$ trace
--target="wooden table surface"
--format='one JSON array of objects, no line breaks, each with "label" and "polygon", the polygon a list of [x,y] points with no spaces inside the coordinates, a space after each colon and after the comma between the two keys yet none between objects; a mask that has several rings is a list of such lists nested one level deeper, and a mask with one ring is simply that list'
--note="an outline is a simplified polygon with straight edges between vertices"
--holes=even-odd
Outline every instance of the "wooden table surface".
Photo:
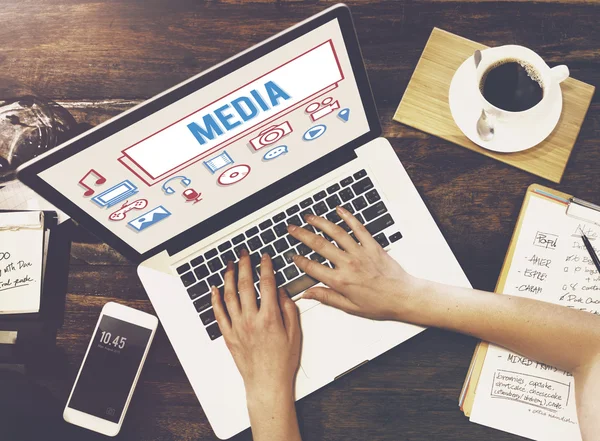
[{"label": "wooden table surface", "polygon": [[[432,28],[438,27],[491,46],[514,43],[532,47],[552,65],[567,63],[573,77],[600,86],[600,3],[571,1],[537,2],[371,0],[350,2],[385,136],[391,142],[474,287],[493,290],[526,188],[536,181],[600,204],[600,101],[595,96],[561,184],[555,185],[506,165],[392,121],[392,117]],[[334,3],[325,2],[264,0],[255,2],[176,0],[2,0],[0,10],[0,76],[11,78],[66,107],[81,122],[97,124]],[[477,340],[432,328],[297,404],[304,440],[515,440],[514,436],[470,423],[458,409],[458,396]],[[64,405],[103,303],[113,300],[153,313],[133,264],[80,228],[76,230],[72,249],[65,321],[56,341],[65,363],[52,363],[32,375]],[[143,440],[216,439],[163,330],[159,330],[118,440]],[[78,440],[97,439],[92,433],[81,431]],[[37,440],[58,439],[40,431]],[[235,439],[251,439],[248,430]]]}]

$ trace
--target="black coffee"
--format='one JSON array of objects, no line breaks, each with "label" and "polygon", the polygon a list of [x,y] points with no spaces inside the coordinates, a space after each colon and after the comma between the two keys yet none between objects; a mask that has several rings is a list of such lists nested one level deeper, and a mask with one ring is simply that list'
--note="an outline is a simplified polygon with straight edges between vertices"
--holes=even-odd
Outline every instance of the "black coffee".
[{"label": "black coffee", "polygon": [[491,67],[483,76],[480,86],[483,95],[488,102],[497,107],[504,110],[516,112],[527,110],[533,107],[543,99],[543,90],[539,73],[530,65],[512,60],[503,60]]}]

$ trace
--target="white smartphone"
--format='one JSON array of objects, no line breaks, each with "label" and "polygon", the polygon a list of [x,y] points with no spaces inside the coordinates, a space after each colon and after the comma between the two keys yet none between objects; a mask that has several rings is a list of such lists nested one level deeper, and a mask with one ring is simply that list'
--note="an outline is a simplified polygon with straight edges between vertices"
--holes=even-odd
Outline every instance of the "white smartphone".
[{"label": "white smartphone", "polygon": [[103,308],[62,416],[66,422],[109,436],[116,436],[119,432],[158,324],[156,317],[138,310],[109,301]]}]

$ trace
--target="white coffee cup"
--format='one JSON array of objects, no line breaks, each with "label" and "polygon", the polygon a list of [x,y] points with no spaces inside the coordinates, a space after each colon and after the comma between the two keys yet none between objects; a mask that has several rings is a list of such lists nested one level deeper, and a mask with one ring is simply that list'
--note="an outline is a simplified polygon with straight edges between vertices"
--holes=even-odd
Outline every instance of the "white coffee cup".
[{"label": "white coffee cup", "polygon": [[[560,105],[548,91],[569,77],[569,69],[565,64],[550,68],[539,55],[530,49],[517,45],[507,45],[498,47],[486,49],[475,55],[476,66],[476,79],[482,112],[477,125],[477,130],[481,138],[485,141],[492,139],[500,126],[505,125],[513,128],[530,124],[532,119],[543,118],[553,106]],[[543,90],[543,97],[536,105],[526,110],[514,112],[498,108],[486,100],[482,92],[482,80],[485,74],[495,66],[502,64],[502,60],[521,62],[532,67]]]}]

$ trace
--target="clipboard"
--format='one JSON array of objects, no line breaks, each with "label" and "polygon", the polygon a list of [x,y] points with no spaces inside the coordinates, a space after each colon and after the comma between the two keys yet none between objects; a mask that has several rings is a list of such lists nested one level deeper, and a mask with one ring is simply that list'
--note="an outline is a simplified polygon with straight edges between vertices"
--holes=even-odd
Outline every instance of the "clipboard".
[{"label": "clipboard", "polygon": [[[40,222],[34,225],[4,225],[0,226],[0,235],[3,230],[18,229],[18,230],[27,229],[43,229],[42,260],[42,274],[39,311],[30,313],[8,314],[0,314],[0,330],[5,331],[11,330],[15,327],[10,323],[15,320],[20,322],[28,320],[37,320],[44,316],[47,304],[44,293],[49,287],[46,275],[48,264],[48,252],[50,248],[50,238],[52,229],[57,225],[58,217],[56,212],[52,211],[39,211],[40,215]],[[18,212],[27,213],[27,210],[0,210],[0,216],[4,213],[13,213]]]},{"label": "clipboard", "polygon": [[[508,249],[494,293],[502,293],[504,288],[521,230],[522,222],[532,196],[542,197],[565,207],[565,215],[600,226],[600,206],[547,187],[536,184],[532,184],[528,187]],[[459,399],[459,407],[466,417],[470,417],[475,399],[475,394],[489,345],[488,342],[480,341],[475,349]]]},{"label": "clipboard", "polygon": [[[38,313],[32,313],[9,315],[0,315],[0,363],[32,365],[38,365],[46,359],[47,351],[52,351],[55,345],[57,330],[64,324],[65,304],[68,285],[68,280],[71,245],[74,224],[72,220],[60,222],[60,215],[53,211],[44,210],[45,250],[45,273],[42,286],[40,309]],[[0,210],[0,212],[15,210]]]}]

